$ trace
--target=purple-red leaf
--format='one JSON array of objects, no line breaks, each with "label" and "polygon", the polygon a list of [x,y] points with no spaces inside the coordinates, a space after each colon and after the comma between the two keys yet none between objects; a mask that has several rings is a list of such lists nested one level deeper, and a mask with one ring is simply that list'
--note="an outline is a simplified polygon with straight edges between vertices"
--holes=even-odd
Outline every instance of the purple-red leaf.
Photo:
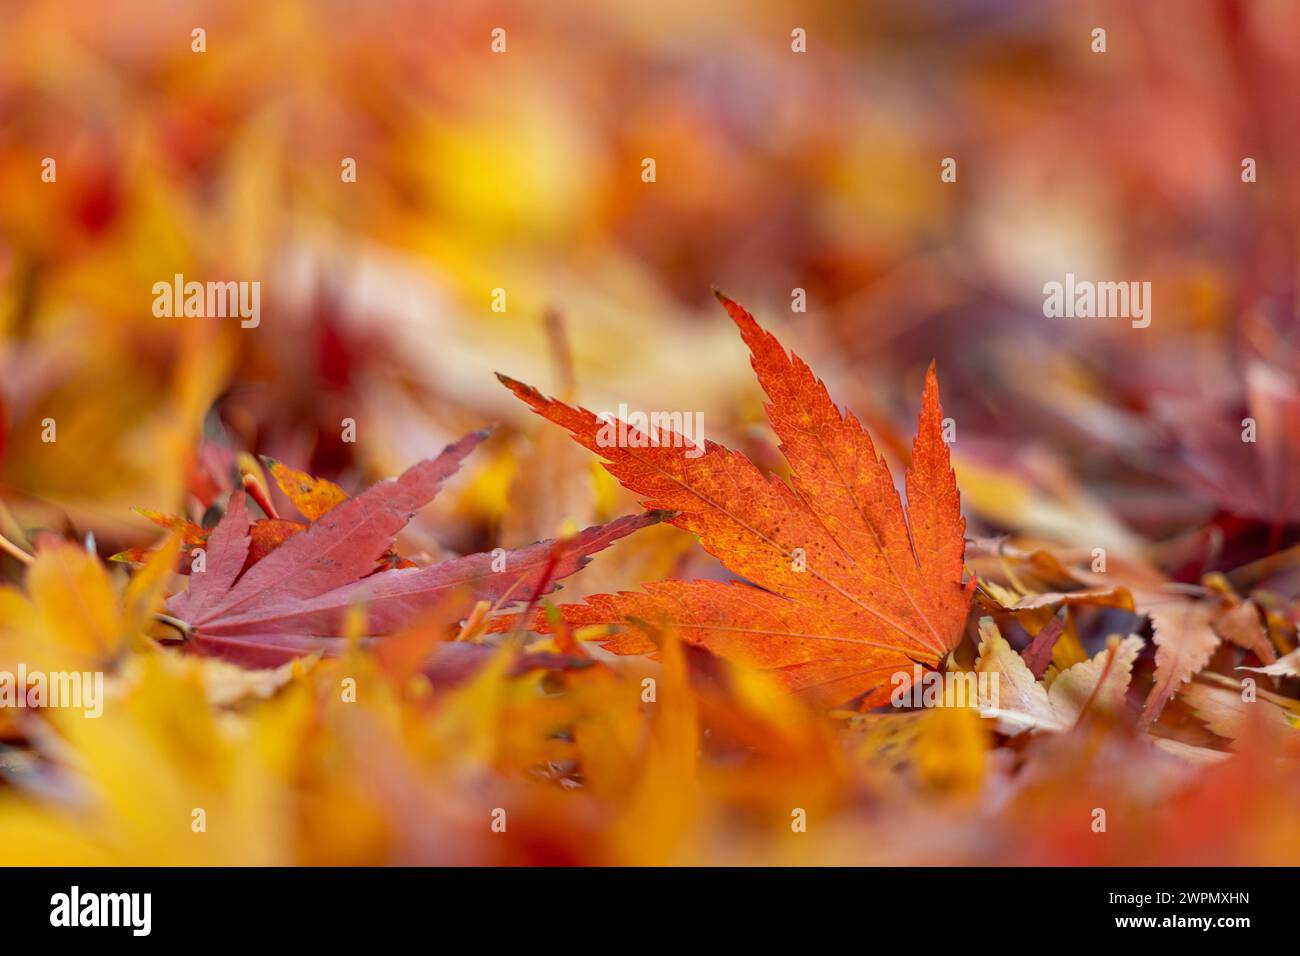
[{"label": "purple-red leaf", "polygon": [[201,572],[192,571],[188,591],[172,599],[171,611],[183,619],[197,620],[216,602],[222,599],[234,584],[244,564],[250,543],[250,520],[244,491],[235,491],[231,497],[225,516],[209,536],[204,560],[205,570]]},{"label": "purple-red leaf", "polygon": [[304,531],[295,534],[241,575],[250,547],[250,521],[244,492],[234,492],[226,514],[210,536],[205,570],[191,575],[189,592],[172,597],[168,610],[191,626],[190,649],[252,667],[275,666],[296,656],[336,651],[341,627],[350,607],[364,607],[366,635],[387,635],[434,608],[444,621],[454,622],[479,600],[509,603],[530,600],[557,587],[555,581],[581,569],[592,554],[635,530],[661,520],[659,511],[627,516],[559,541],[541,541],[510,552],[500,551],[452,559],[433,566],[375,571],[375,565],[416,510],[428,503],[469,452],[488,435],[480,431],[447,448],[439,457],[418,463],[396,479],[383,481],[330,509]]},{"label": "purple-red leaf", "polygon": [[546,591],[554,588],[553,580],[573,574],[587,563],[589,556],[634,530],[659,521],[659,515],[653,512],[622,517],[608,524],[592,527],[559,544],[558,553],[552,558],[557,543],[547,540],[499,554],[483,553],[451,559],[430,567],[394,570],[372,575],[312,597],[274,597],[252,609],[210,618],[200,625],[204,633],[211,635],[267,634],[336,635],[349,606],[365,605],[367,632],[390,633],[421,611],[459,593],[462,597],[456,608],[466,608],[478,600],[528,599],[540,584]]},{"label": "purple-red leaf", "polygon": [[391,546],[395,535],[407,524],[415,512],[433,499],[445,479],[455,473],[463,459],[489,434],[482,430],[460,440],[437,457],[420,462],[395,479],[384,480],[326,513],[303,533],[294,536],[253,567],[223,597],[209,603],[189,623],[200,625],[237,614],[250,615],[272,605],[282,607],[349,583],[372,572],[379,557]]}]

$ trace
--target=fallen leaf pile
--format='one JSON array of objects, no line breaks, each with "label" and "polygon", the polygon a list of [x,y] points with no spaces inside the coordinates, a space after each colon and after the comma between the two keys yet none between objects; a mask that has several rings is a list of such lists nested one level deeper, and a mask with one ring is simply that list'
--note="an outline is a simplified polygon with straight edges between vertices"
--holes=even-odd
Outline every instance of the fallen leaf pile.
[{"label": "fallen leaf pile", "polygon": [[[1004,538],[967,540],[933,365],[926,373],[919,423],[901,489],[861,421],[835,404],[815,373],[732,300],[720,297],[748,349],[790,477],[764,470],[743,453],[660,428],[651,435],[501,378],[518,397],[590,450],[649,510],[523,547],[429,561],[403,558],[398,536],[490,434],[482,430],[357,495],[271,459],[266,468],[304,521],[281,518],[246,455],[210,530],[181,515],[145,514],[170,532],[162,544],[118,556],[137,568],[126,583],[81,547],[51,535],[38,536],[24,583],[0,591],[3,660],[105,670],[109,684],[100,718],[49,708],[11,719],[1,834],[9,859],[84,862],[678,862],[709,859],[913,862],[920,833],[948,834],[925,859],[977,862],[990,832],[1007,841],[1006,859],[1162,860],[1206,787],[1250,778],[1253,812],[1283,814],[1273,797],[1295,782],[1300,703],[1277,682],[1295,679],[1294,620],[1275,594],[1239,595],[1224,576],[1180,586],[1140,562],[1098,571],[1065,549],[1025,549]],[[547,595],[605,548],[665,519],[719,562],[714,579],[671,579],[555,605]],[[204,807],[204,826],[189,843],[163,840],[136,813],[163,792],[165,807]],[[59,806],[89,788],[106,800],[94,825]],[[977,689],[968,700],[947,699],[936,678]],[[65,748],[94,748],[90,763],[64,765]],[[1214,847],[1224,821],[1197,818]],[[492,842],[501,813],[512,840]],[[1148,840],[1151,814],[1168,840]],[[1205,858],[1242,853],[1229,842]],[[148,796],[128,782],[149,774]],[[219,830],[237,843],[201,838]]]}]

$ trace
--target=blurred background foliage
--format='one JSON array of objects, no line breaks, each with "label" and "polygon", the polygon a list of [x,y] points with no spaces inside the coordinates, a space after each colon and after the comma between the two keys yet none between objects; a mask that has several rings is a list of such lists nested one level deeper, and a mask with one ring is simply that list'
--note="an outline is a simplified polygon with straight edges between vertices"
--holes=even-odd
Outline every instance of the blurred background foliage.
[{"label": "blurred background foliage", "polygon": [[[498,369],[558,392],[570,363],[577,398],[589,406],[704,410],[708,433],[764,456],[759,403],[742,350],[709,294],[719,286],[767,320],[897,452],[908,429],[925,364],[937,357],[971,509],[991,527],[1066,534],[1081,521],[1112,545],[1132,546],[1128,530],[1166,536],[1203,520],[1213,498],[1180,496],[1180,442],[1155,414],[1160,398],[1230,403],[1238,398],[1237,369],[1259,351],[1293,373],[1296,267],[1299,12],[1292,2],[1012,3],[621,3],[317,2],[47,3],[9,2],[0,31],[0,397],[5,408],[3,488],[28,523],[69,523],[130,544],[148,531],[127,507],[181,508],[205,413],[236,449],[262,451],[351,485],[395,471],[468,428],[499,419],[536,431],[490,375]],[[1154,324],[1140,332],[1119,321],[1045,320],[1041,285],[1065,275],[1153,282]],[[173,276],[261,281],[263,324],[154,318],[151,285]],[[520,447],[505,434],[466,480],[480,539],[492,536],[504,513]],[[357,444],[339,441],[342,417],[359,421]],[[958,183],[938,181],[943,157],[958,160]],[[1093,26],[1108,29],[1108,52],[1089,51]],[[44,156],[57,158],[58,183],[39,180]],[[58,421],[59,442],[40,443],[43,418]],[[1259,182],[1240,182],[1244,156],[1258,161]],[[807,54],[791,52],[792,28],[807,30]],[[357,160],[357,182],[340,182],[342,158]],[[506,53],[490,52],[492,28],[506,28]],[[807,313],[790,311],[793,288],[807,290]],[[192,53],[190,30],[206,29],[207,52]],[[657,182],[641,182],[642,158],[656,159]],[[506,290],[507,311],[491,311],[495,288]]]}]

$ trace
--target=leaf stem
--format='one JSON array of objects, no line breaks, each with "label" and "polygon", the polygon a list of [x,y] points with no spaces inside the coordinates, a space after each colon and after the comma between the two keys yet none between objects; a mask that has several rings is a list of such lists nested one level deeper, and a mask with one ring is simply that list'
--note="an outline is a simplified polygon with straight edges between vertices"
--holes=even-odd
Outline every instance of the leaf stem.
[{"label": "leaf stem", "polygon": [[33,556],[12,542],[0,532],[0,549],[9,554],[17,560],[27,566],[31,566],[34,562]]},{"label": "leaf stem", "polygon": [[1080,711],[1072,728],[1077,728],[1082,724],[1100,693],[1108,677],[1118,652],[1120,642],[1116,640],[1109,645],[1109,652],[1102,669],[1100,677]]},{"label": "leaf stem", "polygon": [[184,639],[188,640],[193,633],[193,629],[187,622],[166,614],[161,613],[157,613],[154,618],[161,623],[173,627],[182,633]]},{"label": "leaf stem", "polygon": [[518,619],[517,626],[507,641],[522,644],[539,600],[547,591],[553,582],[555,570],[566,543],[564,539],[558,539],[551,548],[533,592],[523,613]]}]

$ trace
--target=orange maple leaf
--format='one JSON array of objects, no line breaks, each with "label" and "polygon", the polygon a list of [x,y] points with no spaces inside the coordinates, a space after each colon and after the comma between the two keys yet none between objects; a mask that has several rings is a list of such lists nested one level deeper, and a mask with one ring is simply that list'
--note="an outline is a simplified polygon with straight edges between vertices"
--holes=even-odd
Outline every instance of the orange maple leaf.
[{"label": "orange maple leaf", "polygon": [[[498,376],[519,398],[605,459],[605,468],[651,508],[678,512],[672,523],[699,536],[702,546],[748,583],[666,581],[648,585],[645,592],[598,595],[560,609],[569,627],[624,624],[629,620],[675,619],[684,640],[706,646],[720,655],[773,671],[789,688],[828,706],[866,695],[862,706],[876,706],[888,696],[891,674],[912,671],[914,661],[935,668],[962,637],[975,581],[963,585],[965,523],[944,437],[934,365],[929,369],[906,488],[906,514],[888,467],[854,414],[840,412],[817,377],[735,302],[718,295],[751,350],[754,371],[771,401],[766,410],[791,470],[792,484],[763,473],[743,455],[707,440],[702,450],[666,428],[650,436],[619,422],[629,440],[611,448],[609,419],[546,397],[530,386]],[[625,629],[601,642],[620,654],[653,653],[651,641]],[[535,630],[549,632],[544,615],[537,615]]]}]

